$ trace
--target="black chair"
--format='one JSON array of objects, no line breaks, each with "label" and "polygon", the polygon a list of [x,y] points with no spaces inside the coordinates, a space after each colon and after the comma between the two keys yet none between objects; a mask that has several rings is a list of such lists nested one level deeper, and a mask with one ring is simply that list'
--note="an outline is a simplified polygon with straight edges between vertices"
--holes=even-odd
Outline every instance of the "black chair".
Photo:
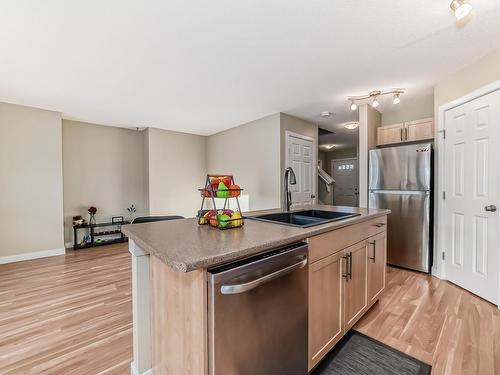
[{"label": "black chair", "polygon": [[173,215],[175,216],[147,216],[139,217],[135,218],[132,222],[132,224],[143,223],[152,222],[163,221],[180,219],[184,219],[184,217],[182,216],[177,216]]}]

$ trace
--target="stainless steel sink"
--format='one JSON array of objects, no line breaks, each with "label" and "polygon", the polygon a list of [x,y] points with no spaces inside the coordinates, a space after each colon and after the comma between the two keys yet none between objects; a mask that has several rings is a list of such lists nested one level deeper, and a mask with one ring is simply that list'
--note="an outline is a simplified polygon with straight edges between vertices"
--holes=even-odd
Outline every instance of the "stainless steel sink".
[{"label": "stainless steel sink", "polygon": [[353,213],[334,211],[310,210],[302,210],[304,211],[282,212],[270,214],[266,214],[250,217],[247,218],[261,221],[287,225],[305,228],[313,226],[346,219],[361,215],[357,213]]}]

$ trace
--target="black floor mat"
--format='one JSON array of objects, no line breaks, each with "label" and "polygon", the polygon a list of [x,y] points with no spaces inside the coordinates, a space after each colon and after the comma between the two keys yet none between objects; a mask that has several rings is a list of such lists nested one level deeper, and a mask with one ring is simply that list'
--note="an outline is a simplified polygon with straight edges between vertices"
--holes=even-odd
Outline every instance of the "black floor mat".
[{"label": "black floor mat", "polygon": [[429,375],[431,371],[431,366],[364,335],[351,329],[345,336],[335,347],[322,361],[311,375]]}]

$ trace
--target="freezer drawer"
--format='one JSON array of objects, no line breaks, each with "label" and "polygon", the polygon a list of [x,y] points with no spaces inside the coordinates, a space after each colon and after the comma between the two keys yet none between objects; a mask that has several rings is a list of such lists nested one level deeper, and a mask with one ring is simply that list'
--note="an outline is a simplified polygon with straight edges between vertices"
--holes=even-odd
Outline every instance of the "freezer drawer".
[{"label": "freezer drawer", "polygon": [[430,266],[430,193],[426,191],[370,191],[369,198],[369,207],[378,208],[390,209],[392,213],[388,216],[387,231],[387,263],[393,265],[424,272],[429,272]]}]

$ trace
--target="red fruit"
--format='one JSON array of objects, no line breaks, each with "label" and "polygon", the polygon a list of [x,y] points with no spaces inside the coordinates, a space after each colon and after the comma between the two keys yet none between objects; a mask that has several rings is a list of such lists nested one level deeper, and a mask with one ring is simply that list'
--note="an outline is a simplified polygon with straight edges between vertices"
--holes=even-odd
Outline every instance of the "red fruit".
[{"label": "red fruit", "polygon": [[210,185],[211,185],[213,190],[215,190],[217,189],[220,182],[221,182],[219,178],[217,177],[211,177],[210,180]]},{"label": "red fruit", "polygon": [[226,187],[229,187],[232,183],[232,178],[229,176],[224,176],[220,178],[220,181],[223,182]]},{"label": "red fruit", "polygon": [[238,197],[240,194],[241,193],[240,190],[241,189],[239,185],[230,185],[229,190],[231,198],[232,197]]},{"label": "red fruit", "polygon": [[217,213],[217,211],[215,210],[210,210],[207,215],[207,217],[209,220],[215,217],[216,217]]},{"label": "red fruit", "polygon": [[223,214],[227,215],[231,217],[233,214],[234,213],[233,210],[228,209],[224,209],[223,211],[222,209],[222,214]]},{"label": "red fruit", "polygon": [[207,198],[211,197],[211,193],[209,189],[203,189],[201,193],[201,194],[203,197],[207,197]]}]

